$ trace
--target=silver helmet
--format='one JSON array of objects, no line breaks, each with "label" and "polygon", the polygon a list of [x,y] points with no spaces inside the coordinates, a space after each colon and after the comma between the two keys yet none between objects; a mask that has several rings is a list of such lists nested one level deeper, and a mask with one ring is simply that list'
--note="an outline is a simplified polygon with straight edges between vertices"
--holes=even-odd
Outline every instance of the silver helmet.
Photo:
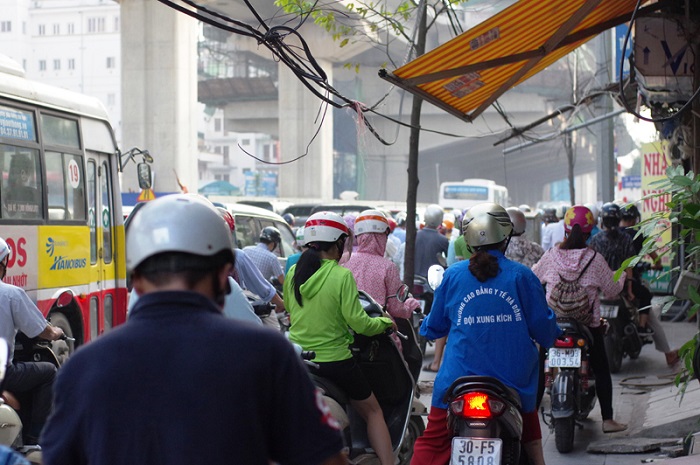
[{"label": "silver helmet", "polygon": [[500,220],[493,215],[488,213],[480,213],[469,222],[464,231],[465,240],[468,246],[473,249],[484,246],[500,243],[507,239],[510,235],[512,231],[512,225],[508,226],[504,225]]},{"label": "silver helmet", "polygon": [[511,207],[507,209],[510,219],[513,224],[513,236],[520,236],[525,232],[527,223],[526,218],[523,212],[519,208]]},{"label": "silver helmet", "polygon": [[425,208],[424,217],[425,227],[432,229],[436,229],[442,224],[443,220],[444,211],[438,204],[432,204]]},{"label": "silver helmet", "polygon": [[466,212],[462,221],[462,229],[464,234],[469,223],[480,214],[485,213],[489,214],[497,219],[502,226],[507,229],[509,228],[508,235],[512,234],[513,226],[509,215],[504,207],[496,203],[487,202],[485,203],[478,204],[472,207]]}]

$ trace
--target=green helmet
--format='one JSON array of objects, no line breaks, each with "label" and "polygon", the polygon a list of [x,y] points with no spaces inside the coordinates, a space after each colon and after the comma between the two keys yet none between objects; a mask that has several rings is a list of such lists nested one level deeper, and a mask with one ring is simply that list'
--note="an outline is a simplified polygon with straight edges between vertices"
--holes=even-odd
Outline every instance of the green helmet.
[{"label": "green helmet", "polygon": [[501,243],[509,237],[513,229],[511,222],[506,225],[493,214],[489,213],[480,213],[469,222],[464,230],[465,241],[469,247],[475,249],[479,247]]}]

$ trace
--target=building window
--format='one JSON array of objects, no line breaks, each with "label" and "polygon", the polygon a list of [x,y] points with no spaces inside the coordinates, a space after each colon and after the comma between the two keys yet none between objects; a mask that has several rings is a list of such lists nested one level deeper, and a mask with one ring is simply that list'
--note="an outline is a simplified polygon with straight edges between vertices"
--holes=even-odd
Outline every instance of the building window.
[{"label": "building window", "polygon": [[88,19],[88,33],[94,33],[105,32],[105,17],[93,17]]},{"label": "building window", "polygon": [[222,122],[221,118],[215,118],[215,132],[221,132],[222,128]]},{"label": "building window", "polygon": [[38,35],[40,36],[44,36],[45,34],[45,25],[41,24],[39,25],[38,26]]},{"label": "building window", "polygon": [[229,146],[223,146],[223,164],[227,166],[230,164]]},{"label": "building window", "polygon": [[106,65],[107,69],[111,69],[115,68],[115,63],[116,61],[114,57],[107,57],[106,61]]},{"label": "building window", "polygon": [[39,60],[39,70],[41,71],[45,71],[46,69],[46,60]]},{"label": "building window", "polygon": [[54,59],[53,62],[53,69],[56,70],[60,70],[61,66],[61,62],[60,59]]},{"label": "building window", "polygon": [[67,62],[67,66],[69,70],[74,70],[75,68],[75,59],[71,58],[69,58]]},{"label": "building window", "polygon": [[53,24],[53,35],[60,35],[60,24]]},{"label": "building window", "polygon": [[0,21],[0,32],[11,32],[11,21]]},{"label": "building window", "polygon": [[75,27],[74,23],[68,23],[67,26],[67,34],[69,35],[73,35],[75,32]]}]

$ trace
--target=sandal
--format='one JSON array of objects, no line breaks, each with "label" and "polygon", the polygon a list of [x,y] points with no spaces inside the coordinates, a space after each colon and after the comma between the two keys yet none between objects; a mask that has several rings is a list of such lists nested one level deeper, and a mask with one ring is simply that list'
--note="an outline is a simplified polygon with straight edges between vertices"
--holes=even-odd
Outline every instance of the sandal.
[{"label": "sandal", "polygon": [[431,363],[428,363],[422,367],[422,370],[425,371],[432,373],[437,373],[438,371],[438,369],[433,369]]},{"label": "sandal", "polygon": [[678,350],[672,350],[674,351],[667,352],[665,355],[667,364],[669,367],[673,367],[680,362],[680,358],[679,355]]},{"label": "sandal", "polygon": [[629,427],[625,424],[619,423],[614,420],[605,420],[602,425],[602,429],[604,433],[611,433],[624,431]]}]

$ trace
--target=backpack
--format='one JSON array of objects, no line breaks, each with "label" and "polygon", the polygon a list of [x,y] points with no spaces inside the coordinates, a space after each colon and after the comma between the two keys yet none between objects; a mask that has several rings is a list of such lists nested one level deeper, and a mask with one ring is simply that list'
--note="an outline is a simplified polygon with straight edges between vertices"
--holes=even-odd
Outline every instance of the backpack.
[{"label": "backpack", "polygon": [[585,288],[580,285],[578,281],[585,272],[597,254],[594,250],[594,254],[575,280],[568,280],[559,275],[560,280],[553,288],[548,298],[547,303],[555,313],[557,317],[570,318],[574,319],[586,325],[590,323],[592,319],[592,314],[588,296]]}]

